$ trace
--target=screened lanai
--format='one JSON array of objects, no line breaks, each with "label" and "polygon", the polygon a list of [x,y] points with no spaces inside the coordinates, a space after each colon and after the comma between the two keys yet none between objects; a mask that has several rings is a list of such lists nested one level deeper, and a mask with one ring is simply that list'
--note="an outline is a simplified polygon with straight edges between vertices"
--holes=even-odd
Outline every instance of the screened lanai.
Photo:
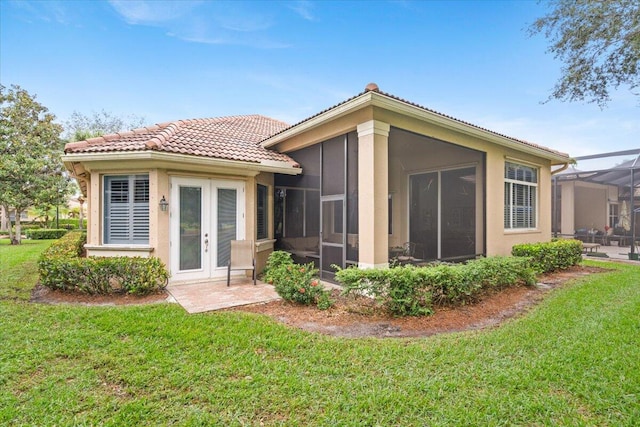
[{"label": "screened lanai", "polygon": [[638,250],[633,243],[640,234],[640,228],[636,216],[640,203],[640,148],[622,151],[575,157],[576,164],[555,174],[553,178],[554,199],[552,220],[554,235],[572,235],[584,240],[605,244],[617,244],[621,246],[629,246],[631,254]]},{"label": "screened lanai", "polygon": [[389,138],[389,196],[390,216],[389,243],[392,248],[397,248],[409,243],[412,258],[427,260],[460,260],[472,258],[484,252],[484,153],[447,142],[391,127]]},{"label": "screened lanai", "polygon": [[[409,247],[412,262],[436,260],[459,260],[468,259],[484,253],[484,153],[396,128],[391,128],[389,133],[388,158],[388,172],[388,237],[390,258]],[[313,262],[320,270],[321,278],[332,279],[334,271],[333,264],[343,267],[359,264],[358,191],[358,134],[351,132],[287,154],[299,163],[304,173],[298,176],[275,174],[274,221],[276,248],[289,251],[296,261],[304,263]]]}]

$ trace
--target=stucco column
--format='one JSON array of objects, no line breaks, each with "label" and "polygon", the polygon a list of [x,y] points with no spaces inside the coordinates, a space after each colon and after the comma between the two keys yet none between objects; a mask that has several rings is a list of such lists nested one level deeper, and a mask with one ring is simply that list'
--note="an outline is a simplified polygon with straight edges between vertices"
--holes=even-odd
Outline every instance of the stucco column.
[{"label": "stucco column", "polygon": [[574,182],[569,182],[560,184],[561,190],[561,234],[572,235],[575,233],[575,187]]},{"label": "stucco column", "polygon": [[364,268],[388,267],[388,150],[389,124],[374,120],[357,125],[358,137],[358,186],[359,232],[359,267]]}]

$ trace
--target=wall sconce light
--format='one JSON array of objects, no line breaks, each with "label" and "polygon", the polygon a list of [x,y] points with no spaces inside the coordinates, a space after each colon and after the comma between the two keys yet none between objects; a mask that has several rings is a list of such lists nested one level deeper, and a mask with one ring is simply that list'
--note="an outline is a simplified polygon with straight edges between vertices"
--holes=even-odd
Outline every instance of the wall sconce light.
[{"label": "wall sconce light", "polygon": [[164,195],[163,195],[159,203],[159,204],[161,211],[166,212],[168,208],[169,204]]}]

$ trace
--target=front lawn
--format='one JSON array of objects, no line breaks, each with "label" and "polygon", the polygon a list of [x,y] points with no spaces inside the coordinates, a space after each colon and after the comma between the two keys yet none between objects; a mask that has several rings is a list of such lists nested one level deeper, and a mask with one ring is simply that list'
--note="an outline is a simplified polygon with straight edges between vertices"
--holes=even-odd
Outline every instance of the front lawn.
[{"label": "front lawn", "polygon": [[406,425],[634,425],[640,418],[640,268],[630,265],[591,263],[615,269],[609,273],[592,275],[554,292],[529,314],[493,330],[436,336],[422,339],[339,339],[292,330],[265,317],[239,312],[188,315],[178,306],[171,304],[113,307],[54,306],[26,303],[23,290],[13,290],[17,276],[23,289],[36,283],[35,259],[48,243],[39,242],[39,250],[30,244],[17,248],[0,247],[0,295],[13,295],[0,301],[0,424],[61,425]]},{"label": "front lawn", "polygon": [[37,261],[39,254],[51,244],[55,240],[33,240],[23,239],[21,245],[17,246],[11,246],[9,239],[0,239],[0,300],[23,300],[28,301],[38,275]]}]

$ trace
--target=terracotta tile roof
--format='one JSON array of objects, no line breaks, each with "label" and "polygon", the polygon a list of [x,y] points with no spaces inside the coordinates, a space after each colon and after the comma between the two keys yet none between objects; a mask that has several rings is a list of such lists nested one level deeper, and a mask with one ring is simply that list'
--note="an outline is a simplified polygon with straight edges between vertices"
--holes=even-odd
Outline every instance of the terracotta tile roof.
[{"label": "terracotta tile roof", "polygon": [[259,142],[289,126],[283,122],[259,115],[246,115],[204,119],[182,120],[136,129],[132,131],[117,133],[66,144],[64,152],[68,154],[83,153],[124,152],[152,150],[213,158],[251,162],[271,161],[286,162],[297,166],[297,163],[288,156],[262,147]]},{"label": "terracotta tile roof", "polygon": [[388,93],[381,91],[375,83],[369,83],[364,91],[333,106],[319,112],[287,128],[281,130],[277,133],[269,136],[264,140],[277,135],[308,121],[351,101],[369,92],[374,92],[397,101],[416,107],[423,110],[474,128],[511,140],[516,143],[522,144],[548,152],[552,154],[567,157],[569,160],[569,155],[565,153],[543,146],[527,141],[508,136],[470,123],[428,108]]}]

